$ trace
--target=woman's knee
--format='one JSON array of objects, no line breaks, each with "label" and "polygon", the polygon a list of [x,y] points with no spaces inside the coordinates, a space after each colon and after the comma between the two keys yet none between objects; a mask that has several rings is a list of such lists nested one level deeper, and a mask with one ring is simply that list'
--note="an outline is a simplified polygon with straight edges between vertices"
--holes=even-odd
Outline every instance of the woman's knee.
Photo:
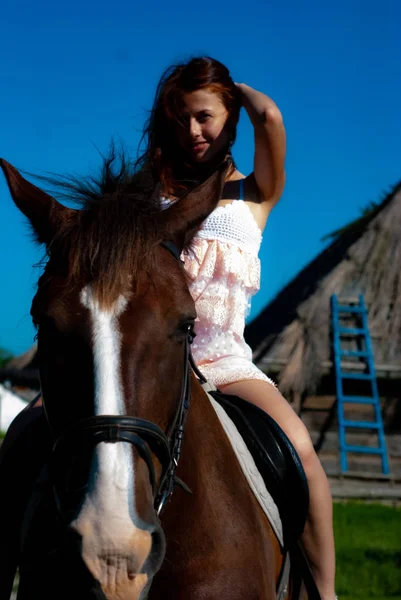
[{"label": "woman's knee", "polygon": [[310,472],[313,473],[317,458],[309,432],[302,420],[293,410],[277,388],[273,388],[268,390],[276,406],[270,411],[267,410],[283,429],[293,445],[302,463],[306,473]]},{"label": "woman's knee", "polygon": [[308,431],[305,425],[276,387],[265,381],[253,380],[248,381],[243,381],[227,385],[222,387],[222,391],[229,394],[235,394],[253,403],[266,412],[274,419],[287,435],[294,447],[302,463],[307,476],[313,476],[315,470],[318,464],[320,464],[314,449],[313,444]]}]

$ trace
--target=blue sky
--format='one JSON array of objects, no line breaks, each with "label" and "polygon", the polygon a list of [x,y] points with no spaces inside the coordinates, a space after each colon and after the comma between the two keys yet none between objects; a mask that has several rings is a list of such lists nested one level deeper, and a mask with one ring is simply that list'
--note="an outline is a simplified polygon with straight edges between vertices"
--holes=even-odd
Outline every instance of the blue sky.
[{"label": "blue sky", "polygon": [[[261,248],[262,272],[261,292],[253,299],[252,317],[323,247],[321,237],[357,216],[361,208],[401,179],[401,42],[399,31],[401,4],[398,0],[369,1],[341,0],[334,2],[310,0],[232,2],[166,2],[149,0],[145,2],[71,0],[67,3],[15,1],[2,5],[0,25],[0,155],[22,169],[33,172],[43,171],[88,173],[100,163],[95,146],[104,151],[112,135],[123,140],[135,152],[147,108],[151,107],[155,86],[163,70],[172,63],[196,55],[208,54],[226,63],[236,81],[245,82],[273,97],[282,111],[287,132],[287,182],[284,195],[269,219]],[[29,315],[30,303],[39,271],[33,266],[43,254],[30,241],[23,219],[11,202],[4,180],[0,180],[0,254],[2,258],[0,305],[0,345],[18,354],[30,346],[34,334]],[[253,131],[244,113],[241,119],[235,155],[240,170],[246,173],[252,171]]]}]

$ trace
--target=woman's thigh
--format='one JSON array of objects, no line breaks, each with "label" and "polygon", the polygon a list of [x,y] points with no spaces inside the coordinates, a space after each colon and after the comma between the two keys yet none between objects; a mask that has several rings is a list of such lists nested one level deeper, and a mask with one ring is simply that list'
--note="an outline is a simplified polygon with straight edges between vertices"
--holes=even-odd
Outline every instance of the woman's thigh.
[{"label": "woman's thigh", "polygon": [[295,447],[301,458],[306,457],[313,449],[312,443],[308,432],[305,426],[299,417],[276,387],[266,381],[253,379],[254,380],[244,380],[230,384],[220,386],[221,391],[228,394],[236,395],[254,404],[266,412],[274,419],[287,435]]}]

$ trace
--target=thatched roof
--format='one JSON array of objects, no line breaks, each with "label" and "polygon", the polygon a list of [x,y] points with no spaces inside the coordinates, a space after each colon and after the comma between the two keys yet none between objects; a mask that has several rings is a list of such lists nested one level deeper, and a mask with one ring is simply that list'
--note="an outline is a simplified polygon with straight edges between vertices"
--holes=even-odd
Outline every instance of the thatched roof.
[{"label": "thatched roof", "polygon": [[28,350],[22,354],[12,358],[7,364],[7,368],[18,369],[23,369],[32,366],[32,363],[36,357],[37,349],[37,345],[35,342]]},{"label": "thatched roof", "polygon": [[16,385],[31,387],[35,389],[39,389],[39,376],[37,350],[37,344],[35,343],[24,353],[11,359],[3,368],[0,368],[0,382],[9,381],[13,384]]},{"label": "thatched roof", "polygon": [[246,337],[254,351],[254,360],[265,372],[270,372],[273,364],[278,372],[278,380],[281,391],[285,394],[298,393],[314,393],[331,360],[330,323],[330,296],[335,293],[341,297],[354,298],[363,293],[368,307],[368,316],[376,363],[401,372],[401,182],[386,197],[380,204],[374,206],[364,215],[334,235],[334,241],[293,279],[246,329]]}]

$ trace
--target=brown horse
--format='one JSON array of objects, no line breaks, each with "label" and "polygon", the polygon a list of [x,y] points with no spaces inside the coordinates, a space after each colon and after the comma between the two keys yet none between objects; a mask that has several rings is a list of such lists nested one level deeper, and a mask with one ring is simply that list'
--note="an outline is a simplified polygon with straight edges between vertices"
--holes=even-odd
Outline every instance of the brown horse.
[{"label": "brown horse", "polygon": [[[165,211],[161,209],[157,193],[145,192],[123,169],[113,177],[110,163],[105,163],[103,183],[98,191],[88,185],[80,209],[68,208],[23,178],[17,170],[2,159],[1,163],[15,204],[29,220],[38,241],[47,247],[48,261],[30,311],[38,330],[41,384],[46,418],[55,445],[47,475],[42,473],[43,489],[25,515],[19,561],[20,577],[19,600],[61,600],[73,598],[208,600],[259,600],[276,598],[276,584],[284,561],[276,536],[247,484],[229,442],[202,387],[188,365],[188,354],[196,313],[179,256],[203,220],[213,210],[221,194],[225,173],[224,164],[214,175]],[[184,483],[176,486],[170,499],[176,476]]]}]

